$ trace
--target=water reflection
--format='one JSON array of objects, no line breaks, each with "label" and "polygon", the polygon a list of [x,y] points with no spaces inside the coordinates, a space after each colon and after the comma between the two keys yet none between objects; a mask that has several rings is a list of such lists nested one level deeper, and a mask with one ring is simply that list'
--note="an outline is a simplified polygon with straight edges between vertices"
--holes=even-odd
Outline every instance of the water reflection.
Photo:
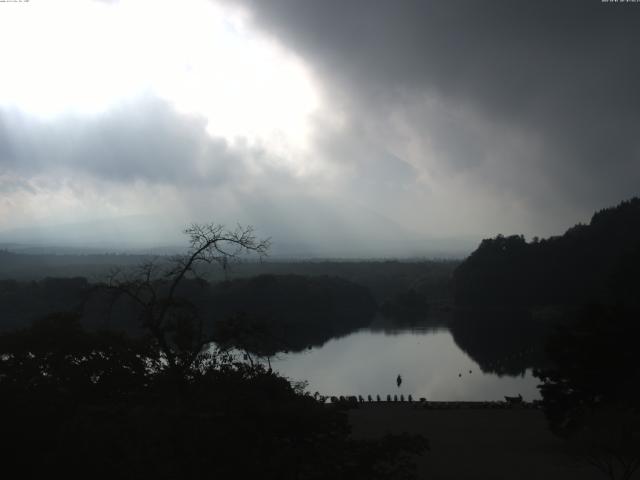
[{"label": "water reflection", "polygon": [[[527,400],[540,398],[536,387],[538,381],[528,369],[520,376],[500,376],[490,373],[483,373],[475,362],[457,346],[451,334],[444,325],[435,323],[400,327],[379,326],[374,323],[371,328],[363,329],[343,337],[330,340],[321,346],[297,353],[281,354],[271,362],[274,369],[292,380],[305,380],[309,382],[308,390],[313,393],[317,391],[324,395],[370,395],[379,395],[384,398],[389,394],[406,395],[411,394],[414,398],[425,397],[430,400],[450,401],[463,400],[503,400],[504,396],[521,394]],[[397,387],[396,378],[399,373],[403,378],[402,386]]]}]

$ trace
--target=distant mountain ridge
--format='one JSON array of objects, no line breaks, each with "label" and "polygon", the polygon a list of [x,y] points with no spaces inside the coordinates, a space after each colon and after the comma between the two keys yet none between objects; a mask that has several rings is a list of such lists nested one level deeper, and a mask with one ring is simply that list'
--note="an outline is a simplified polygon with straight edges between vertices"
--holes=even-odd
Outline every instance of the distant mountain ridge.
[{"label": "distant mountain ridge", "polygon": [[628,283],[638,271],[640,256],[640,198],[634,197],[613,207],[602,209],[593,215],[589,224],[578,224],[570,228],[561,236],[527,242],[522,235],[502,236],[483,240],[479,246],[454,272],[454,296],[457,305],[468,307],[528,307],[554,305],[576,305],[581,303],[600,301],[609,302],[626,288],[621,283]]},{"label": "distant mountain ridge", "polygon": [[184,237],[181,232],[181,228],[159,221],[157,217],[152,215],[129,215],[124,216],[56,224],[45,224],[0,231],[0,248],[26,253],[65,254],[71,253],[92,254],[109,252],[128,253],[148,253],[156,250],[176,252],[184,242]]},{"label": "distant mountain ridge", "polygon": [[[460,235],[426,235],[403,226],[394,220],[361,207],[335,204],[302,214],[294,208],[266,216],[250,212],[237,216],[240,223],[254,226],[258,237],[272,237],[271,257],[289,259],[361,259],[398,258],[461,258],[469,253],[479,237]],[[95,219],[58,224],[43,224],[0,231],[0,248],[22,253],[45,254],[86,254],[115,253],[164,255],[184,252],[187,245],[183,230],[190,222],[205,223],[213,220],[196,216],[192,218],[146,214]],[[215,222],[234,226],[236,219],[228,220],[229,214],[221,218],[215,217]],[[357,218],[357,222],[344,219],[346,210],[349,218]]]}]

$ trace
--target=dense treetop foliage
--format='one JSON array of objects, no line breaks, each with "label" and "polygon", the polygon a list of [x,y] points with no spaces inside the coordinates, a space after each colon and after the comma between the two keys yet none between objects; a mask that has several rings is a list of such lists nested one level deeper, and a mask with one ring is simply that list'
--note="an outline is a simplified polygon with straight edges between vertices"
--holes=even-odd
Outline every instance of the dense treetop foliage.
[{"label": "dense treetop foliage", "polygon": [[637,343],[640,338],[640,325],[638,311],[618,307],[607,307],[599,305],[592,305],[582,309],[573,322],[558,329],[550,338],[547,349],[552,365],[548,368],[538,370],[537,374],[543,382],[541,389],[548,417],[554,430],[560,433],[568,433],[580,426],[593,409],[609,407],[638,409],[640,405],[640,350]]},{"label": "dense treetop foliage", "polygon": [[[258,240],[249,226],[229,230],[218,224],[194,225],[184,230],[191,240],[189,252],[163,263],[146,262],[130,272],[114,272],[107,282],[90,287],[83,279],[69,280],[65,286],[83,298],[76,312],[51,314],[28,327],[0,334],[0,423],[4,426],[0,443],[5,471],[16,471],[26,478],[49,476],[65,478],[155,478],[159,479],[221,477],[280,479],[410,478],[412,471],[411,455],[423,452],[427,445],[421,437],[405,435],[366,441],[352,440],[346,414],[335,405],[325,405],[323,399],[313,397],[259,363],[243,361],[226,348],[211,348],[208,322],[212,312],[227,319],[239,305],[252,320],[264,321],[270,333],[274,325],[303,323],[302,306],[323,318],[341,307],[353,315],[374,304],[366,290],[343,280],[263,277],[242,283],[226,283],[216,292],[200,276],[197,266],[217,262],[224,266],[240,252],[264,254],[268,248],[268,240]],[[84,330],[79,315],[104,310],[107,305],[121,326],[132,322],[137,327],[121,329],[91,321],[92,331]],[[238,331],[248,331],[243,324],[224,329],[226,346],[236,346]],[[7,282],[2,293],[20,296],[21,287]],[[86,293],[98,297],[92,305],[87,305]]]},{"label": "dense treetop foliage", "polygon": [[[366,326],[371,322],[377,307],[369,291],[365,288],[343,279],[328,276],[306,277],[295,275],[263,275],[249,279],[239,279],[215,285],[208,296],[211,305],[215,305],[214,339],[232,344],[236,341],[253,353],[272,355],[279,351],[295,351],[322,344],[328,340]],[[229,334],[229,319],[236,324],[244,324],[244,337],[248,336],[246,327],[251,326],[251,340],[249,344]]]},{"label": "dense treetop foliage", "polygon": [[[263,275],[251,278],[244,278],[211,284],[203,280],[185,279],[177,290],[178,298],[188,303],[203,320],[206,330],[212,332],[217,324],[231,319],[259,324],[270,332],[263,340],[271,342],[270,352],[290,350],[295,351],[323,343],[333,337],[340,336],[369,324],[376,309],[376,303],[367,289],[344,279],[325,276],[309,277],[297,275]],[[83,278],[63,278],[29,282],[19,282],[12,280],[0,280],[0,331],[26,325],[55,311],[81,311],[83,324],[93,329],[123,330],[133,334],[142,333],[136,320],[137,306],[124,297],[113,303],[111,297]]]},{"label": "dense treetop foliage", "polygon": [[[640,467],[640,355],[638,345],[640,334],[640,310],[625,302],[619,302],[611,306],[591,305],[580,310],[572,321],[562,326],[551,336],[547,345],[549,364],[535,373],[543,383],[539,386],[543,399],[543,406],[552,431],[566,439],[573,454],[599,470],[610,480],[629,480]],[[636,289],[636,295],[640,295],[640,290]]]},{"label": "dense treetop foliage", "polygon": [[0,335],[0,420],[4,428],[0,441],[5,471],[20,472],[21,477],[57,476],[68,478],[126,479],[149,478],[161,479],[217,477],[281,479],[360,478],[408,478],[412,472],[411,454],[423,452],[427,444],[422,438],[411,436],[388,437],[369,441],[352,441],[346,415],[335,406],[325,405],[259,364],[248,365],[223,352],[203,353],[185,370],[169,369],[153,337],[132,338],[111,332],[88,332],[82,329],[76,316],[58,314],[36,323],[30,328]]},{"label": "dense treetop foliage", "polygon": [[499,235],[492,239],[483,240],[479,247],[454,272],[454,292],[456,304],[463,306],[497,306],[526,307],[546,305],[573,305],[596,300],[607,301],[617,292],[609,290],[608,279],[628,262],[628,257],[640,248],[640,198],[635,198],[595,213],[588,225],[579,224],[571,228],[561,236],[528,242],[520,235],[507,236]]},{"label": "dense treetop foliage", "polygon": [[577,225],[561,236],[527,242],[521,235],[501,236],[484,240],[477,249],[454,271],[453,286],[457,308],[450,326],[454,339],[459,346],[480,364],[483,370],[498,373],[522,373],[528,367],[544,367],[550,360],[544,349],[546,339],[557,327],[571,325],[587,304],[597,302],[637,309],[640,305],[640,199],[636,198],[596,213],[588,225]]},{"label": "dense treetop foliage", "polygon": [[382,304],[380,310],[384,316],[391,319],[397,324],[410,324],[414,322],[424,321],[427,318],[431,308],[426,296],[421,294],[413,288],[396,295]]},{"label": "dense treetop foliage", "polygon": [[[588,227],[580,227],[569,232],[581,239],[583,252],[589,244],[594,248],[594,264],[599,266],[599,277],[590,276],[588,282],[594,285],[597,281],[602,292],[580,307],[565,311],[563,320],[549,337],[546,347],[548,361],[544,368],[537,369],[536,374],[543,383],[539,386],[543,399],[543,406],[552,430],[567,439],[575,454],[599,470],[611,480],[631,478],[640,467],[640,350],[637,345],[640,334],[640,243],[638,239],[638,223],[640,215],[638,200],[634,199],[615,208],[598,212]],[[608,251],[600,254],[595,248],[596,240]]]}]

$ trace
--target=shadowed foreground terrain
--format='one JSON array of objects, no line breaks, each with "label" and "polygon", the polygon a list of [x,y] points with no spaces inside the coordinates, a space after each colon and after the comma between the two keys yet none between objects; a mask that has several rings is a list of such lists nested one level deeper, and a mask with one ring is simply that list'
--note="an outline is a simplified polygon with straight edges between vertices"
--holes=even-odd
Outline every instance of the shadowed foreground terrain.
[{"label": "shadowed foreground terrain", "polygon": [[539,410],[518,408],[508,409],[465,409],[431,410],[396,404],[364,404],[348,414],[355,438],[375,438],[388,433],[396,434],[403,433],[422,434],[429,439],[430,451],[423,453],[417,460],[417,478],[435,480],[465,480],[470,479],[519,480],[571,480],[575,479],[588,480],[602,478],[596,470],[566,454],[563,440],[553,435],[549,430],[543,412]]}]

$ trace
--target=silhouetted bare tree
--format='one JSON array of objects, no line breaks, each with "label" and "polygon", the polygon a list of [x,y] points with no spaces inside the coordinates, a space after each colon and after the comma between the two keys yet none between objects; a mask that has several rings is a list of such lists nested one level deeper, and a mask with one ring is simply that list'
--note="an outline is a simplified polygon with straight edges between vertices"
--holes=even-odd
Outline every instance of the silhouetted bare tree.
[{"label": "silhouetted bare tree", "polygon": [[[0,333],[0,424],[4,427],[0,443],[5,469],[20,471],[27,478],[50,476],[105,479],[122,478],[188,479],[237,477],[280,480],[305,478],[366,479],[413,478],[415,471],[413,458],[429,448],[425,438],[406,434],[366,440],[351,438],[348,417],[339,405],[324,405],[323,399],[305,393],[305,383],[293,383],[265,366],[236,360],[232,355],[211,355],[203,347],[209,340],[197,311],[198,302],[181,298],[194,289],[185,283],[199,279],[198,265],[229,260],[244,254],[266,254],[270,241],[257,239],[250,227],[227,230],[221,225],[194,225],[187,229],[191,246],[185,255],[144,263],[134,270],[115,272],[100,288],[135,305],[142,328],[150,334],[131,338],[123,332],[84,330],[79,314],[56,314],[20,331]],[[229,334],[247,347],[260,329],[244,324],[229,326]]]},{"label": "silhouetted bare tree", "polygon": [[114,294],[113,300],[123,297],[128,298],[137,308],[140,326],[153,336],[170,369],[183,370],[191,366],[206,344],[212,341],[204,331],[203,319],[199,317],[193,304],[179,294],[180,285],[189,278],[203,280],[197,269],[199,265],[217,263],[226,269],[229,262],[247,254],[267,255],[270,245],[270,239],[257,239],[251,226],[244,227],[239,225],[233,230],[219,224],[193,224],[183,232],[189,237],[189,248],[186,254],[174,256],[168,261],[153,260],[142,264],[130,271],[116,270],[110,276],[104,286]]}]

